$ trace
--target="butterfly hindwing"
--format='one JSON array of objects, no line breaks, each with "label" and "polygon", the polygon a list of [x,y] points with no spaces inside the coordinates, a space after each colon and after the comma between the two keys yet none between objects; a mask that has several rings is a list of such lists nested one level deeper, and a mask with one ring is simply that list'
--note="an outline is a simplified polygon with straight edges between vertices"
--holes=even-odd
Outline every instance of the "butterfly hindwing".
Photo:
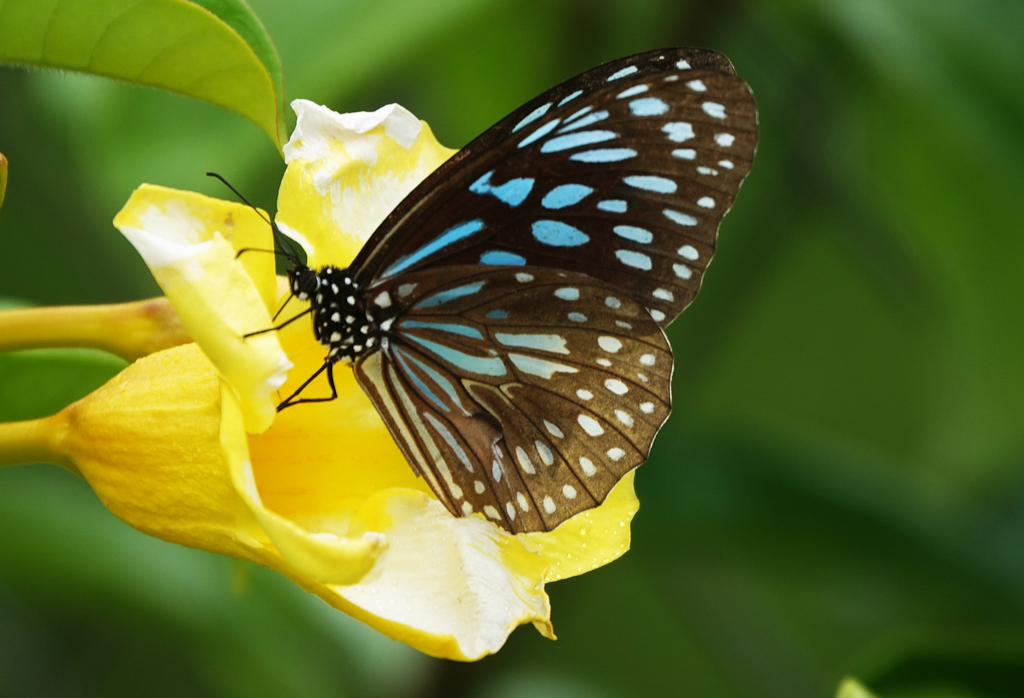
[{"label": "butterfly hindwing", "polygon": [[416,271],[374,288],[372,294],[398,307],[386,345],[356,363],[355,372],[405,454],[450,511],[457,516],[479,512],[509,531],[550,530],[571,516],[601,503],[621,476],[645,461],[656,433],[670,412],[671,351],[662,331],[640,304],[604,283],[586,275],[534,267],[475,267]]},{"label": "butterfly hindwing", "polygon": [[464,265],[517,264],[583,272],[608,283],[639,301],[664,327],[694,298],[715,247],[718,227],[751,166],[756,144],[756,112],[750,91],[721,54],[697,49],[675,49],[647,53],[606,64],[559,85],[502,120],[440,167],[387,218],[353,265],[362,284],[372,284],[423,269]]}]

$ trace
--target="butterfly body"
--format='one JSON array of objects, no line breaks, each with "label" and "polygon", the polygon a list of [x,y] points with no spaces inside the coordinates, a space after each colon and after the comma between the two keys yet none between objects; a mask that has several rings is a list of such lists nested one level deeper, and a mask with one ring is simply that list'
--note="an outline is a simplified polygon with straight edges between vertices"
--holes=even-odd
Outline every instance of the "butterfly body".
[{"label": "butterfly body", "polygon": [[626,58],[586,72],[541,95],[495,125],[435,171],[386,218],[348,269],[295,267],[290,275],[293,295],[310,300],[315,336],[329,349],[323,368],[333,389],[333,364],[347,361],[410,464],[454,516],[479,514],[512,533],[553,529],[568,518],[600,504],[623,475],[643,462],[671,407],[672,352],[663,330],[695,296],[715,248],[718,226],[751,166],[756,142],[756,112],[749,90],[722,55],[698,49],[669,49]]},{"label": "butterfly body", "polygon": [[310,302],[314,333],[318,342],[329,348],[327,361],[332,364],[341,361],[350,363],[369,351],[373,351],[380,345],[383,329],[387,327],[387,321],[395,316],[395,309],[376,305],[376,313],[371,307],[363,290],[354,282],[352,273],[347,269],[329,265],[318,270],[302,265],[295,265],[289,275],[292,294],[300,300]]}]

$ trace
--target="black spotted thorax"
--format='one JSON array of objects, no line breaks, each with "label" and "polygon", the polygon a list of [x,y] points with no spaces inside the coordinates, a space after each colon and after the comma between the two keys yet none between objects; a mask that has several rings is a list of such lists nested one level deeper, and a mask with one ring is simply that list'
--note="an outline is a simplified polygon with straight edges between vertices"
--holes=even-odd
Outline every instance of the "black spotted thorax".
[{"label": "black spotted thorax", "polygon": [[386,334],[396,313],[386,293],[379,295],[372,304],[368,301],[365,291],[356,284],[352,273],[347,269],[329,265],[316,270],[304,265],[298,265],[289,272],[290,289],[297,299],[310,302],[314,333],[317,341],[328,348],[328,361],[351,363],[365,354],[386,344]]}]

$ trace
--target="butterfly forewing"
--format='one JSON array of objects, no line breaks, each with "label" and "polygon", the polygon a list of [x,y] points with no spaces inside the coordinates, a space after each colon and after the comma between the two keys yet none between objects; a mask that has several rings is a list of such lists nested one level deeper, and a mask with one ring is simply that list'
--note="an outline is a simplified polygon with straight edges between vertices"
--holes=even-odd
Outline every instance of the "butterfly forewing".
[{"label": "butterfly forewing", "polygon": [[371,397],[402,450],[453,515],[482,514],[509,531],[550,530],[569,517],[601,503],[620,477],[646,460],[653,439],[670,411],[671,351],[662,331],[642,306],[622,292],[590,276],[535,267],[459,267],[411,272],[380,288],[400,310],[391,327],[387,345],[356,363],[356,378]]},{"label": "butterfly forewing", "polygon": [[640,302],[664,327],[694,298],[714,250],[718,227],[751,166],[756,144],[756,112],[750,91],[721,54],[692,48],[652,52],[610,63],[563,83],[502,120],[436,171],[389,216],[353,265],[363,284],[374,285],[418,270],[456,265],[529,265],[582,272],[608,283]]}]

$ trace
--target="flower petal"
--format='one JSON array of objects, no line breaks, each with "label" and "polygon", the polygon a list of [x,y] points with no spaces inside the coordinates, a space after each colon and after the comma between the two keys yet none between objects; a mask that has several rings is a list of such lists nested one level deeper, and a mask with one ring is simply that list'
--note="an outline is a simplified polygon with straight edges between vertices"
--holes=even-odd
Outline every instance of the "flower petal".
[{"label": "flower petal", "polygon": [[533,621],[541,632],[552,639],[549,599],[543,589],[544,559],[524,548],[519,541],[478,516],[453,518],[439,502],[422,492],[396,489],[383,491],[368,500],[353,523],[353,530],[386,530],[389,546],[372,572],[358,584],[331,588],[334,594],[362,610],[346,610],[386,634],[432,655],[462,660],[474,660],[498,650],[517,625]]},{"label": "flower petal", "polygon": [[518,535],[526,548],[541,555],[549,565],[545,580],[550,582],[582,574],[614,561],[630,548],[630,522],[640,507],[633,488],[635,470],[626,474],[615,486],[600,506],[581,513],[566,521],[553,531],[522,534]]},{"label": "flower petal", "polygon": [[[368,498],[380,490],[399,487],[430,491],[425,482],[414,474],[370,401],[358,384],[350,367],[340,363],[333,368],[338,398],[332,401],[298,405],[280,412],[271,431],[249,437],[249,449],[256,481],[264,504],[270,509],[289,518],[310,529],[347,532],[351,519]],[[278,332],[282,345],[296,364],[280,394],[288,395],[323,365],[326,350],[314,340],[309,326],[300,321]],[[322,375],[306,388],[303,395],[314,398],[330,395],[326,376]],[[300,312],[305,305],[293,300],[294,312]]]},{"label": "flower petal", "polygon": [[238,494],[247,505],[286,563],[290,565],[301,575],[315,582],[334,584],[349,584],[359,581],[374,565],[378,557],[387,545],[387,537],[381,532],[367,531],[351,536],[328,530],[305,530],[294,521],[268,509],[263,504],[252,469],[240,410],[232,390],[225,386],[222,392],[222,415],[221,440],[232,481]]},{"label": "flower petal", "polygon": [[440,145],[426,124],[395,103],[375,111],[341,114],[306,100],[294,100],[291,105],[297,116],[296,128],[283,150],[288,166],[279,191],[277,222],[285,233],[299,241],[308,253],[310,266],[348,265],[368,238],[395,206],[427,176],[455,152]]},{"label": "flower petal", "polygon": [[99,389],[62,411],[68,425],[61,446],[110,511],[137,529],[167,541],[271,564],[276,556],[268,539],[234,488],[221,449],[221,386],[216,369],[194,343],[158,352],[139,359]]},{"label": "flower petal", "polygon": [[263,506],[253,480],[239,404],[233,390],[226,386],[209,360],[194,343],[152,354],[135,362],[107,384],[63,412],[66,427],[61,449],[113,513],[139,530],[168,541],[249,559],[282,572],[307,587],[325,583],[345,584],[357,581],[372,568],[386,544],[382,533],[361,531],[352,537],[315,529],[309,530]]},{"label": "flower petal", "polygon": [[137,189],[113,222],[141,254],[189,332],[239,396],[247,430],[261,432],[271,425],[277,410],[273,395],[286,378],[290,363],[273,332],[244,339],[244,334],[272,327],[270,311],[276,302],[276,284],[273,254],[251,253],[235,258],[242,248],[273,249],[269,226],[249,207],[190,193],[145,184]]}]

